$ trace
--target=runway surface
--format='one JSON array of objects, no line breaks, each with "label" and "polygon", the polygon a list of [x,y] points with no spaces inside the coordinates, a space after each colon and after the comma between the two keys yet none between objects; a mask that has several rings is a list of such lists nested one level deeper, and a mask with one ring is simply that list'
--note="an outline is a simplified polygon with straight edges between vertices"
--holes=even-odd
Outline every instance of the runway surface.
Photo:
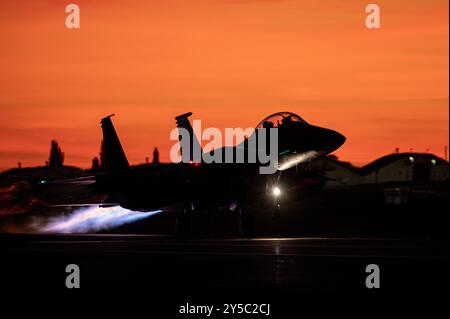
[{"label": "runway surface", "polygon": [[[300,296],[351,297],[418,296],[444,295],[448,293],[448,246],[446,241],[383,239],[290,238],[222,239],[187,239],[159,236],[131,235],[0,235],[1,262],[0,267],[1,295],[46,295],[63,296],[67,295],[118,296],[164,299],[177,298],[207,298],[213,300],[239,298],[255,299],[268,298],[285,298],[294,299]],[[65,285],[66,274],[65,269],[68,264],[77,264],[80,268],[80,289],[67,289]],[[364,283],[368,275],[365,271],[368,264],[377,264],[380,269],[380,289],[368,289]]]}]

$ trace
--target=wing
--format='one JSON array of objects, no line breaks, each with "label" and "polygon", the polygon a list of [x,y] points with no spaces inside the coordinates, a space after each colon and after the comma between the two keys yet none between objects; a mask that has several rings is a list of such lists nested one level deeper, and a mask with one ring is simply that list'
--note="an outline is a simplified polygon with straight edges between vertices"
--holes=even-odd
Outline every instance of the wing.
[{"label": "wing", "polygon": [[50,181],[44,180],[39,181],[40,186],[41,185],[90,185],[95,184],[96,180],[96,176],[84,176],[86,177],[82,177],[69,179],[54,180]]}]

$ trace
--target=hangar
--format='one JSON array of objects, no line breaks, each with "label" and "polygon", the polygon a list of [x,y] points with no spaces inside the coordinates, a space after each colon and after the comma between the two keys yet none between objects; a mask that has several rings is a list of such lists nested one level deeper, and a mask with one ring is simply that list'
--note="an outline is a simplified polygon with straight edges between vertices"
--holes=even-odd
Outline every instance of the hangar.
[{"label": "hangar", "polygon": [[322,171],[324,175],[330,179],[329,186],[348,186],[366,184],[382,184],[389,183],[394,184],[403,183],[424,184],[438,182],[444,182],[449,180],[449,163],[438,156],[428,153],[411,153],[395,153],[384,156],[360,168],[354,166],[349,163],[340,161],[334,157],[330,156],[313,164],[314,169]]}]

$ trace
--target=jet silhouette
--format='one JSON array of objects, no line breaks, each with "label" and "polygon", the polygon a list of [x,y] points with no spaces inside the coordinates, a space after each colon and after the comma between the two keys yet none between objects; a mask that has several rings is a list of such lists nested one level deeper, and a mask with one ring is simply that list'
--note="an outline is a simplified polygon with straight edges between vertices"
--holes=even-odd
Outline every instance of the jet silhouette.
[{"label": "jet silhouette", "polygon": [[[149,211],[159,209],[176,212],[188,219],[190,214],[197,209],[218,206],[237,211],[245,218],[245,208],[252,202],[264,200],[272,207],[274,216],[278,216],[281,203],[297,199],[304,191],[319,190],[325,185],[326,178],[298,166],[335,151],[346,141],[345,137],[338,132],[309,124],[298,115],[288,112],[281,112],[270,115],[259,123],[255,131],[271,128],[277,129],[278,137],[278,146],[277,150],[278,160],[275,173],[269,175],[261,174],[259,170],[261,163],[249,161],[246,155],[242,163],[207,163],[196,157],[192,150],[196,147],[203,153],[189,120],[192,113],[186,113],[175,118],[179,130],[183,129],[190,133],[189,143],[181,143],[181,153],[187,151],[183,148],[189,147],[190,161],[184,162],[130,167],[111,118],[114,114],[101,119],[101,125],[103,132],[103,172],[91,176],[68,180],[49,181],[45,185],[66,184],[93,185],[93,193],[107,195],[105,202],[95,203],[103,207],[119,205],[124,208],[136,211]],[[250,137],[239,144],[214,150],[223,154],[230,150],[234,155],[240,150],[248,150]],[[64,206],[94,205],[94,203],[85,204],[68,204]]]}]

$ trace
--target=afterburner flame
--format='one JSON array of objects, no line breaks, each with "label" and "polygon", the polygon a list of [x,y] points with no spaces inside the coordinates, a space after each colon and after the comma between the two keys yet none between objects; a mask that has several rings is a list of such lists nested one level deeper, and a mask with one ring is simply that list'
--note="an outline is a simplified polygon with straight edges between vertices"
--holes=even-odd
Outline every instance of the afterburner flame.
[{"label": "afterburner flame", "polygon": [[91,207],[76,209],[70,215],[54,218],[41,227],[41,231],[47,233],[81,233],[94,232],[113,228],[147,218],[163,211],[159,210],[148,212],[138,212],[125,209],[119,206],[103,208],[96,206],[91,206]]}]

